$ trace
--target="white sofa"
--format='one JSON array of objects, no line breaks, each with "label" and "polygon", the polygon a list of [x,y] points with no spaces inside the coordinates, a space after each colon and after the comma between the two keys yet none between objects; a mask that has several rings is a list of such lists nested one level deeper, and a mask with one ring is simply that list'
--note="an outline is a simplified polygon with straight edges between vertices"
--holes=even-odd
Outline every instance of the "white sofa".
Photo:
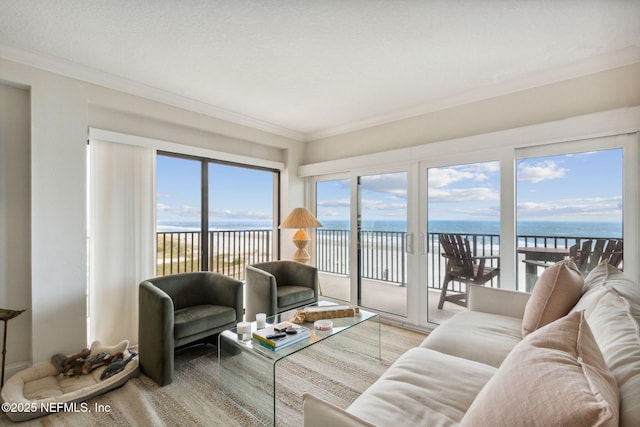
[{"label": "white sofa", "polygon": [[[469,310],[458,314],[435,329],[419,346],[406,352],[373,384],[344,411],[310,394],[304,394],[304,423],[306,427],[327,426],[501,426],[572,425],[640,426],[640,287],[613,267],[602,263],[583,280],[581,274],[579,293],[569,307],[547,307],[551,295],[542,291],[528,294],[476,286],[470,287]],[[556,269],[548,268],[541,277],[553,282],[553,301],[569,300]],[[539,323],[533,332],[522,330],[532,320]],[[542,308],[548,318],[532,316]]]}]

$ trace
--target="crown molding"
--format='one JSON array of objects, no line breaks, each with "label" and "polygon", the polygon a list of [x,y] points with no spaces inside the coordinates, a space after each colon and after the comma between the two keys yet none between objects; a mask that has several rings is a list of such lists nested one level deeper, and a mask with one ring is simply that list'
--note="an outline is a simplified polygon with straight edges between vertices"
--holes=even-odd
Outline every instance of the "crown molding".
[{"label": "crown molding", "polygon": [[629,65],[640,62],[640,46],[630,46],[619,50],[580,61],[545,72],[530,74],[503,82],[478,88],[411,108],[350,123],[341,126],[306,134],[305,141],[309,142],[377,126],[430,113],[521,91],[551,84]]},{"label": "crown molding", "polygon": [[218,119],[299,141],[304,141],[307,136],[303,133],[250,117],[212,105],[121,77],[90,67],[82,65],[56,57],[33,52],[6,45],[0,43],[0,57],[8,60],[82,81],[144,98],[183,109],[189,111],[206,115]]},{"label": "crown molding", "polygon": [[516,149],[534,149],[540,146],[565,142],[579,141],[583,143],[587,140],[640,133],[640,106],[594,113],[538,124],[429,143],[422,145],[401,148],[314,163],[305,164],[298,166],[298,176],[306,177],[348,172],[359,169],[384,166],[431,159],[435,157],[450,156],[453,162],[460,157],[460,153],[481,152],[486,155],[505,148]]},{"label": "crown molding", "polygon": [[303,142],[309,142],[369,128],[479,101],[559,82],[629,65],[640,62],[640,46],[632,46],[602,55],[594,57],[546,72],[531,74],[488,86],[478,88],[414,107],[353,122],[344,125],[308,133],[297,131],[230,111],[222,108],[124,78],[93,68],[55,57],[0,44],[0,57],[19,63],[79,80],[155,101],[243,126]]}]

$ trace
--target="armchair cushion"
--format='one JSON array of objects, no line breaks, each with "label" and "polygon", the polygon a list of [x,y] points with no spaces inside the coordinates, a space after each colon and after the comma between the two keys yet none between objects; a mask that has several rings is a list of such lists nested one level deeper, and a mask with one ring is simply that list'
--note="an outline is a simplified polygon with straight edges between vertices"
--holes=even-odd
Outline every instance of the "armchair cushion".
[{"label": "armchair cushion", "polygon": [[313,289],[303,286],[278,286],[277,291],[277,301],[279,307],[284,307],[301,303],[303,303],[308,300],[313,299],[315,295]]},{"label": "armchair cushion", "polygon": [[196,306],[179,309],[174,312],[174,337],[178,339],[201,333],[208,330],[215,329],[222,325],[234,324],[236,317],[236,313],[234,309],[230,307],[211,305],[198,305]]}]

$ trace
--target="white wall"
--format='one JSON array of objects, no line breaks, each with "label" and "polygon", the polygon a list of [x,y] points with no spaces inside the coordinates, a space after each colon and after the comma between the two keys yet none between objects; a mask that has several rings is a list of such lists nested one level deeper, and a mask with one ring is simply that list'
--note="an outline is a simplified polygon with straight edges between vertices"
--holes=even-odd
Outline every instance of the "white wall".
[{"label": "white wall", "polygon": [[426,144],[560,120],[586,114],[640,105],[640,62],[632,65],[508,94],[369,128],[307,143],[304,163],[309,164],[373,153],[383,153],[388,150],[411,147]]},{"label": "white wall", "polygon": [[[253,157],[277,161],[297,167],[303,153],[298,149],[288,149],[300,145],[296,141],[97,86],[10,61],[0,59],[0,80],[29,88],[31,112],[21,114],[30,127],[31,139],[30,209],[22,206],[19,215],[31,216],[30,269],[31,280],[23,285],[30,289],[31,324],[12,324],[11,332],[23,338],[12,350],[26,358],[22,363],[33,363],[49,359],[55,352],[70,353],[78,351],[86,345],[86,264],[87,260],[86,237],[86,146],[89,127],[93,127]],[[301,194],[287,194],[286,200],[296,202],[303,199],[301,181],[294,175],[287,174],[287,191]],[[16,285],[0,281],[0,295],[6,294]],[[1,238],[4,245],[13,244],[4,233]]]},{"label": "white wall", "polygon": [[31,274],[30,187],[31,183],[30,150],[30,95],[27,89],[14,87],[0,83],[0,308],[17,310],[26,308],[26,312],[9,321],[8,328],[6,362],[8,370],[24,368],[24,361],[30,360],[31,346]]}]

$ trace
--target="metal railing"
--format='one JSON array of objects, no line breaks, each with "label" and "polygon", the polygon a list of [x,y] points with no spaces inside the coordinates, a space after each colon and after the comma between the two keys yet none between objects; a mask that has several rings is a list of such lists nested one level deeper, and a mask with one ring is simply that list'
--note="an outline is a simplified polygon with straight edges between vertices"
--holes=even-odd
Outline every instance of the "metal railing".
[{"label": "metal railing", "polygon": [[350,248],[350,231],[341,229],[316,229],[316,265],[320,271],[330,272],[335,274],[344,275],[348,275],[350,270],[350,256],[349,252]]},{"label": "metal railing", "polygon": [[[208,232],[208,246],[209,252],[207,262],[209,271],[218,272],[240,280],[244,279],[246,265],[272,260],[272,230],[213,230]],[[201,270],[201,247],[200,240],[201,232],[157,232],[157,261],[156,272],[158,276]]]},{"label": "metal railing", "polygon": [[[407,282],[406,233],[401,232],[365,230],[361,232],[360,238],[361,252],[361,274],[362,278],[382,281],[404,286]],[[347,276],[350,272],[349,251],[350,230],[318,229],[316,237],[316,264],[319,271]],[[440,288],[445,268],[444,258],[440,256],[438,233],[429,233],[426,244],[429,264],[429,273],[428,286],[434,288]],[[463,237],[469,239],[474,254],[487,255],[498,255],[499,245],[499,235],[462,234]],[[493,280],[490,286],[497,286],[497,280]]]},{"label": "metal railing", "polygon": [[[407,284],[406,245],[406,232],[363,231],[361,235],[361,273],[363,278],[403,285]],[[316,264],[321,272],[345,275],[350,274],[349,249],[349,230],[318,229],[316,243]],[[446,262],[439,244],[439,233],[428,233],[426,242],[427,260],[427,287],[440,290],[445,273]],[[518,247],[539,247],[568,248],[575,244],[579,245],[586,240],[595,240],[597,237],[579,236],[552,236],[518,235]],[[500,236],[496,234],[473,234],[457,233],[469,240],[473,254],[477,256],[500,256]],[[486,286],[499,287],[500,275],[490,281]],[[487,266],[495,267],[499,264],[497,259],[487,260]],[[462,285],[456,282],[451,285],[453,291],[460,291]],[[518,268],[524,270],[520,263],[524,256],[518,254]]]},{"label": "metal railing", "polygon": [[[364,230],[360,234],[361,260],[360,266],[363,278],[382,281],[406,286],[406,232]],[[320,271],[343,275],[348,275],[350,271],[349,253],[350,245],[350,231],[341,229],[317,229],[316,234],[316,265]]]},{"label": "metal railing", "polygon": [[[215,230],[208,233],[208,269],[243,281],[246,265],[272,260],[272,230]],[[360,263],[362,278],[403,286],[407,284],[406,232],[365,230],[359,235],[361,251]],[[157,275],[163,275],[200,270],[200,233],[193,231],[178,232],[157,232]],[[350,274],[350,231],[341,229],[317,229],[316,234],[316,264],[318,271],[346,276]],[[437,233],[429,233],[426,240],[427,262],[427,287],[440,290],[445,271],[446,262],[442,255]],[[594,237],[518,235],[518,247],[541,247],[566,248],[584,241],[597,239]],[[496,234],[460,234],[469,241],[474,255],[497,256],[500,252],[500,237]],[[486,285],[497,288],[499,276]],[[497,267],[497,260],[490,260],[488,266]],[[454,282],[452,291],[459,290],[460,284]]]},{"label": "metal railing", "polygon": [[361,262],[361,276],[366,279],[378,280],[398,284],[404,287],[407,283],[406,246],[406,232],[376,231],[365,230],[360,232]]}]

